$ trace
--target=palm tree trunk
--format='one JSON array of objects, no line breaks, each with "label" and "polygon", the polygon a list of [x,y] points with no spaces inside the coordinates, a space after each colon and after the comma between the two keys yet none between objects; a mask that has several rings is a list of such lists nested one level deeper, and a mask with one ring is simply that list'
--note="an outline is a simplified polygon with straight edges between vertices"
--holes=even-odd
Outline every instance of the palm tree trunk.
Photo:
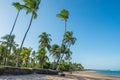
[{"label": "palm tree trunk", "polygon": [[9,37],[7,41],[6,49],[5,52],[6,50],[5,55],[4,58],[5,56],[4,65],[5,67],[7,65],[6,60],[7,55],[8,51],[8,44],[10,37],[12,34],[16,24],[20,11],[18,11],[16,17],[12,28],[10,32]]},{"label": "palm tree trunk", "polygon": [[67,27],[66,20],[65,21],[65,25],[64,23],[65,29],[64,36],[67,30]]},{"label": "palm tree trunk", "polygon": [[13,26],[11,30],[10,35],[10,37],[14,29],[18,18],[20,11],[18,11],[14,22]]},{"label": "palm tree trunk", "polygon": [[[64,55],[64,53],[62,54],[60,54],[60,56],[57,61],[58,67],[60,66],[60,62],[61,62]],[[65,19],[64,30],[65,30],[64,33],[62,43],[61,47],[64,43],[64,36],[66,32],[67,28],[66,20]],[[60,53],[62,53],[62,47],[60,50]],[[61,55],[62,55],[62,56],[61,57]],[[56,67],[56,69],[57,69],[57,68]]]},{"label": "palm tree trunk", "polygon": [[54,59],[54,63],[52,67],[52,70],[55,70],[57,64],[55,60]]},{"label": "palm tree trunk", "polygon": [[32,14],[29,25],[23,38],[20,48],[20,50],[18,54],[18,58],[17,67],[20,67],[20,63],[19,65],[20,59],[20,54],[22,50],[23,44],[27,35],[28,32],[31,26],[34,14],[33,12]]},{"label": "palm tree trunk", "polygon": [[43,71],[43,63],[41,66],[41,67]]}]

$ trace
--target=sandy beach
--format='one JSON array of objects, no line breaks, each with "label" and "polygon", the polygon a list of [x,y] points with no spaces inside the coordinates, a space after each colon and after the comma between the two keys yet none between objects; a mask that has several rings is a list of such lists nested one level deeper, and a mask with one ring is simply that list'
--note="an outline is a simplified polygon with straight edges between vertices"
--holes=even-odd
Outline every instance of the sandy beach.
[{"label": "sandy beach", "polygon": [[65,72],[63,73],[67,76],[63,77],[62,77],[58,75],[51,75],[37,74],[23,75],[14,75],[16,76],[10,75],[6,75],[8,76],[4,75],[0,76],[0,80],[120,80],[120,78],[107,76],[102,75],[93,73],[94,72],[86,71],[83,71],[79,72],[74,72],[71,74],[67,72]]}]

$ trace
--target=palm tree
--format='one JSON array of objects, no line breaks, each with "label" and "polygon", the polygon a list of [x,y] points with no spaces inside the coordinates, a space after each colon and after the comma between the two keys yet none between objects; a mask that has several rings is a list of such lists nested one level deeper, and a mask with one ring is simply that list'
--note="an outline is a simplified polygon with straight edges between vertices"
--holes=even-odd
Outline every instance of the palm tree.
[{"label": "palm tree", "polygon": [[19,48],[16,48],[14,51],[13,58],[12,56],[12,61],[14,64],[14,66],[17,66],[17,58],[19,50]]},{"label": "palm tree", "polygon": [[31,54],[31,64],[33,68],[36,66],[36,52],[34,50]]},{"label": "palm tree", "polygon": [[71,31],[67,31],[64,36],[64,42],[69,48],[70,46],[75,44],[76,39],[77,38],[73,37],[73,32]]},{"label": "palm tree", "polygon": [[24,47],[23,48],[21,52],[21,56],[22,66],[27,67],[28,65],[29,57],[32,50],[32,48],[28,48]]},{"label": "palm tree", "polygon": [[65,60],[68,60],[68,62],[71,58],[72,53],[68,47],[65,52],[66,56],[65,55]]},{"label": "palm tree", "polygon": [[55,69],[57,64],[56,63],[55,61],[59,59],[60,53],[60,46],[56,44],[54,44],[53,46],[52,44],[51,51],[50,50],[51,54],[54,58],[54,63],[52,69],[54,70]]},{"label": "palm tree", "polygon": [[[15,40],[14,42],[15,36],[16,35],[10,35],[12,36],[8,35],[4,35],[6,36],[1,37],[2,41],[0,41],[1,43],[1,45],[6,46],[8,46],[7,49],[9,51],[9,55],[11,53],[11,49],[14,51],[17,46],[18,48],[18,44],[16,44]],[[5,56],[4,65],[7,65],[6,59],[7,55],[8,54],[6,54],[5,53],[4,58]],[[9,42],[7,42],[8,40],[9,38]],[[4,51],[6,52],[6,50]]]},{"label": "palm tree", "polygon": [[[42,68],[43,69],[43,64],[44,64],[45,60],[49,59],[47,57],[46,54],[47,52],[46,52],[46,47],[48,49],[48,51],[50,51],[50,48],[51,48],[50,43],[52,39],[50,38],[51,35],[46,33],[46,32],[43,32],[41,35],[39,35],[39,38],[40,38],[39,43],[40,45],[39,45],[40,50],[38,52],[39,53],[39,56],[38,56],[39,58],[38,58]],[[41,58],[41,59],[40,58]],[[43,59],[43,60],[42,60]]]},{"label": "palm tree", "polygon": [[49,37],[52,35],[45,33],[47,32],[44,32],[40,35],[39,36],[40,40],[39,41],[40,46],[38,47],[43,48],[47,48],[49,51],[51,47],[50,45],[50,42],[53,40]]},{"label": "palm tree", "polygon": [[51,51],[51,55],[56,59],[54,60],[58,59],[58,58],[60,54],[60,46],[56,44],[54,44],[53,46],[52,44]]},{"label": "palm tree", "polygon": [[0,65],[4,64],[3,63],[4,56],[5,50],[5,46],[1,45],[0,46]]},{"label": "palm tree", "polygon": [[[75,36],[74,38],[73,36],[73,32],[71,31],[67,31],[64,36],[64,40],[63,40],[67,48],[68,46],[69,50],[68,48],[69,51],[71,45],[74,45],[76,40]],[[61,60],[63,58],[64,54],[61,56]]]},{"label": "palm tree", "polygon": [[69,19],[69,11],[65,9],[62,9],[60,13],[56,15],[58,17],[64,21],[64,33],[66,33],[67,27],[67,23],[66,25],[67,21],[68,17]]},{"label": "palm tree", "polygon": [[[73,32],[71,31],[67,31],[64,36],[64,42],[67,46],[68,48],[65,53],[66,53],[65,59],[69,61],[69,65],[70,65],[69,69],[72,74],[72,72],[70,68],[71,67],[70,63],[72,52],[70,50],[70,46],[75,44],[76,40],[75,36],[74,38],[73,36]],[[63,59],[63,56],[62,57]]]},{"label": "palm tree", "polygon": [[20,11],[23,9],[23,5],[22,5],[18,2],[14,2],[12,5],[18,10],[14,23],[9,35],[11,36],[12,33],[16,24]]},{"label": "palm tree", "polygon": [[[23,9],[22,5],[18,2],[14,2],[12,5],[18,10],[14,23],[11,30],[9,34],[11,36],[15,27],[19,14],[22,9]],[[6,63],[6,59],[8,48],[7,50],[8,46],[8,45],[10,37],[8,37],[6,48],[5,52],[6,50],[5,54],[5,58],[4,65],[8,65]]]},{"label": "palm tree", "polygon": [[42,1],[40,0],[23,0],[25,4],[24,6],[24,10],[25,8],[27,12],[25,13],[29,14],[27,13],[32,13],[32,14],[29,25],[26,31],[21,44],[19,53],[18,54],[18,65],[16,66],[20,67],[20,63],[19,65],[20,59],[20,54],[22,50],[23,45],[28,32],[31,26],[33,19],[36,19],[37,17],[37,13],[36,12],[38,11],[40,2]]},{"label": "palm tree", "polygon": [[[65,35],[67,28],[67,23],[66,25],[67,21],[68,17],[69,19],[69,11],[65,9],[62,9],[60,13],[56,15],[58,17],[64,21],[64,35]],[[60,61],[61,57],[62,56],[60,56],[57,62],[58,63]],[[63,40],[64,40],[63,38],[61,46],[65,43],[64,42]],[[62,51],[63,50],[60,50],[60,54]],[[64,37],[64,36],[63,35],[63,37]]]},{"label": "palm tree", "polygon": [[39,61],[39,63],[41,67],[42,70],[43,68],[43,66],[46,61],[50,59],[46,56],[46,52],[45,48],[40,48],[40,50],[38,52],[38,56],[37,57]]},{"label": "palm tree", "polygon": [[[66,53],[67,50],[67,52],[68,53],[68,52],[71,53],[70,48],[70,46],[75,44],[76,39],[77,38],[73,37],[73,32],[71,31],[67,31],[64,36],[64,40],[63,40],[66,47],[66,50],[64,53]],[[70,54],[68,54],[65,55],[69,58],[68,59],[70,58]],[[64,55],[64,54],[61,56],[61,61],[63,59]],[[68,50],[67,48],[68,46]]]}]

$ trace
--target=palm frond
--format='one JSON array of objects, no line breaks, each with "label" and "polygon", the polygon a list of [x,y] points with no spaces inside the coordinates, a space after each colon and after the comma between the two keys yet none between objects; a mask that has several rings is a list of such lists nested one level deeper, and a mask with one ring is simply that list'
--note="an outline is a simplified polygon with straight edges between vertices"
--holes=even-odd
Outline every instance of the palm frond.
[{"label": "palm frond", "polygon": [[20,11],[21,9],[22,11],[23,7],[19,2],[13,2],[12,4],[16,9]]}]

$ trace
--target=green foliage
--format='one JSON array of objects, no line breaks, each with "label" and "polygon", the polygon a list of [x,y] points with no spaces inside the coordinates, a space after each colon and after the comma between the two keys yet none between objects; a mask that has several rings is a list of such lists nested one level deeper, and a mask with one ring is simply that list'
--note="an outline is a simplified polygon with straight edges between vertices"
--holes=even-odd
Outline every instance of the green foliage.
[{"label": "green foliage", "polygon": [[39,3],[40,5],[41,0],[23,0],[24,4],[25,2],[24,9],[26,10],[26,14],[31,13],[33,14],[33,18],[36,19],[37,17],[37,13],[36,13],[39,8]]},{"label": "green foliage", "polygon": [[21,55],[21,63],[22,65],[20,66],[24,67],[28,66],[29,61],[29,57],[32,50],[32,48],[28,48],[30,49],[24,47],[22,50]]},{"label": "green foliage", "polygon": [[57,68],[61,71],[80,71],[84,70],[84,67],[80,64],[68,62],[64,62],[63,60],[62,64],[59,64],[61,65]]},{"label": "green foliage", "polygon": [[74,45],[76,41],[76,39],[77,38],[73,37],[73,32],[71,31],[67,31],[64,36],[64,43],[68,46]]},{"label": "green foliage", "polygon": [[84,67],[80,64],[74,63],[70,63],[71,67],[72,70],[75,71],[79,71],[84,70]]},{"label": "green foliage", "polygon": [[4,56],[5,50],[5,46],[0,45],[0,65],[3,65]]},{"label": "green foliage", "polygon": [[71,57],[72,53],[68,47],[65,52],[65,60],[69,60],[67,61],[71,60]]},{"label": "green foliage", "polygon": [[[6,55],[6,59],[8,64],[12,64],[13,58],[13,54],[17,47],[18,47],[18,43],[17,45],[15,41],[14,42],[15,36],[16,35],[10,35],[12,36],[8,35],[4,35],[6,36],[1,37],[2,41],[0,41],[1,45],[5,47],[4,53],[4,57],[5,57],[6,49],[8,53]],[[7,45],[7,50],[6,48]],[[9,38],[9,42],[8,40]],[[9,59],[9,60],[8,61],[8,59]]]},{"label": "green foliage", "polygon": [[52,56],[56,59],[58,59],[60,55],[60,46],[56,44],[54,44],[53,46],[52,44],[51,50],[52,51],[50,51]]},{"label": "green foliage", "polygon": [[45,33],[47,32],[43,32],[40,36],[39,34],[40,41],[39,39],[39,47],[42,48],[47,48],[49,51],[51,47],[50,45],[50,42],[53,40],[49,37],[52,35]]},{"label": "green foliage", "polygon": [[13,2],[13,4],[12,5],[19,11],[23,9],[25,7],[18,2]]},{"label": "green foliage", "polygon": [[45,48],[40,48],[40,50],[38,52],[38,56],[37,57],[39,61],[41,67],[43,70],[43,67],[46,61],[50,59],[46,56],[46,52]]},{"label": "green foliage", "polygon": [[36,12],[38,11],[40,2],[42,0],[23,0],[24,4],[25,2],[24,9],[25,9],[27,14],[30,13],[32,13],[32,15],[27,29],[25,33],[21,44],[19,53],[18,54],[18,59],[17,66],[20,66],[19,62],[20,64],[20,54],[22,50],[24,42],[29,31],[34,17],[35,20],[37,16],[37,13]]},{"label": "green foliage", "polygon": [[51,69],[52,68],[52,64],[49,62],[45,62],[44,65],[44,69]]},{"label": "green foliage", "polygon": [[56,16],[60,18],[64,21],[68,21],[67,20],[69,17],[69,11],[65,9],[62,9],[60,13],[56,15]]}]

